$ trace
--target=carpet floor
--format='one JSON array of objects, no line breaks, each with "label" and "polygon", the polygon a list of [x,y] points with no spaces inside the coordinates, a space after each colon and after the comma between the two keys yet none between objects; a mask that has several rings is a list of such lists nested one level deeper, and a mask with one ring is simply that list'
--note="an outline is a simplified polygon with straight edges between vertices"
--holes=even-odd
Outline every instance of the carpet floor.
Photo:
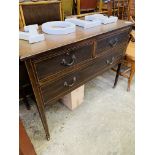
[{"label": "carpet floor", "polygon": [[112,88],[115,76],[114,72],[110,70],[106,72],[102,75],[97,77],[91,81],[85,84],[85,94],[84,101],[78,108],[73,111],[71,111],[62,104],[58,102],[46,108],[46,114],[50,132],[51,136],[51,140],[47,141],[45,138],[45,133],[43,129],[37,109],[34,103],[31,101],[31,110],[27,110],[23,104],[20,105],[20,117],[23,122],[27,132],[31,140],[38,155],[134,155],[134,142],[135,144],[134,135],[134,99],[135,95],[134,80],[132,82],[131,88],[130,92],[127,92],[127,79],[120,77],[118,83],[117,87],[114,89]]}]

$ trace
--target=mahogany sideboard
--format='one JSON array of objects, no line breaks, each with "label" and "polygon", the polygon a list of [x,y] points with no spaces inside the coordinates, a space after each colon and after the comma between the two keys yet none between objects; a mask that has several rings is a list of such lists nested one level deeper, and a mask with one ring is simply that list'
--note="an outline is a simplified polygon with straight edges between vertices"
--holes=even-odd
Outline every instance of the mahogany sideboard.
[{"label": "mahogany sideboard", "polygon": [[[118,64],[120,65],[125,53],[128,44],[130,33],[132,29],[132,23],[121,20],[118,20],[117,23],[114,23],[106,25],[102,25],[92,28],[85,30],[79,27],[76,27],[76,32],[71,34],[65,35],[51,35],[45,34],[46,40],[38,43],[30,44],[26,41],[20,39],[19,46],[19,52],[20,60],[24,61],[27,69],[35,97],[37,106],[43,126],[45,130],[48,141],[50,137],[48,126],[45,114],[45,106],[52,103],[75,89],[79,87],[100,74]],[[116,77],[117,80],[117,74]]]}]

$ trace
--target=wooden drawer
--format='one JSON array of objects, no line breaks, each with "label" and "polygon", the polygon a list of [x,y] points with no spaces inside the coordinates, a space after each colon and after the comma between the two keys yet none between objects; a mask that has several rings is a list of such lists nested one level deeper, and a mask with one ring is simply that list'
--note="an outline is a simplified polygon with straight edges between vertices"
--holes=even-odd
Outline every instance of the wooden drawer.
[{"label": "wooden drawer", "polygon": [[61,50],[58,50],[54,52],[55,53],[50,56],[50,54],[47,58],[47,55],[40,60],[35,62],[35,66],[37,74],[39,80],[41,80],[45,78],[55,76],[55,74],[65,73],[66,75],[67,71],[71,71],[71,70],[76,68],[77,66],[78,65],[90,60],[92,58],[93,48],[94,43],[91,41],[88,42],[81,43],[74,45],[69,46],[71,47],[65,48],[61,48]]},{"label": "wooden drawer", "polygon": [[105,55],[101,57],[94,59],[94,61],[86,67],[62,78],[55,81],[49,83],[41,87],[41,90],[43,98],[45,104],[49,103],[59,97],[61,97],[65,95],[81,85],[91,79],[97,75],[101,72],[108,68],[111,68],[117,62],[121,59],[123,55],[124,50],[123,48],[121,49],[116,49],[112,51],[109,51],[109,55]]},{"label": "wooden drawer", "polygon": [[100,54],[104,52],[106,52],[106,50],[110,50],[108,49],[113,48],[119,46],[124,43],[127,43],[129,39],[129,30],[124,30],[123,32],[115,33],[114,35],[112,34],[105,36],[105,37],[102,35],[97,38],[96,45],[96,54]]}]

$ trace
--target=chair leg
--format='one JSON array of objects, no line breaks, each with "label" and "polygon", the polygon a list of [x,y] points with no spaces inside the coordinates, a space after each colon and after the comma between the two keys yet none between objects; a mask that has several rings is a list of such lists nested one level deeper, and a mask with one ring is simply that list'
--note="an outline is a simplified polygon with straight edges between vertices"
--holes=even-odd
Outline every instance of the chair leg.
[{"label": "chair leg", "polygon": [[130,91],[130,88],[131,82],[133,78],[135,71],[135,63],[133,61],[131,64],[131,68],[130,75],[128,79],[128,86],[127,91]]},{"label": "chair leg", "polygon": [[23,101],[28,111],[29,109],[30,111],[31,107],[27,99],[27,96],[26,98],[25,96]]},{"label": "chair leg", "polygon": [[28,111],[29,109],[30,111],[31,107],[27,99],[26,94],[24,88],[22,88],[21,91],[23,97],[23,101]]},{"label": "chair leg", "polygon": [[133,42],[135,42],[135,39],[133,35],[131,38],[132,43]]},{"label": "chair leg", "polygon": [[118,66],[116,74],[115,80],[113,88],[115,88],[117,84],[119,76],[120,68],[121,68],[121,64],[122,63],[118,64]]}]

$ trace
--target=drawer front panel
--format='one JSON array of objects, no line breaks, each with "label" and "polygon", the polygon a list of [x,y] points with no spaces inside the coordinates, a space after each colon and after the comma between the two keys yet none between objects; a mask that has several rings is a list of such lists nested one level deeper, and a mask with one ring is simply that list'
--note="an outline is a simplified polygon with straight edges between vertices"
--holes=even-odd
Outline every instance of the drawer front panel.
[{"label": "drawer front panel", "polygon": [[103,37],[105,36],[101,36],[97,38],[96,47],[96,54],[99,54],[105,52],[105,51],[110,49],[111,48],[117,47],[118,46],[124,43],[127,43],[129,39],[129,31],[126,30],[126,31],[119,33],[118,33],[114,35]]},{"label": "drawer front panel", "polygon": [[46,104],[50,102],[55,99],[61,97],[57,95],[61,95],[62,96],[70,92],[84,83],[89,80],[96,76],[96,74],[101,72],[102,71],[107,68],[111,68],[117,62],[121,59],[123,55],[124,50],[123,48],[121,49],[116,49],[112,51],[109,51],[109,55],[104,56],[97,58],[96,59],[93,63],[81,70],[75,72],[60,79],[49,84],[42,86],[41,89],[43,97],[44,103]]},{"label": "drawer front panel", "polygon": [[36,69],[37,73],[38,79],[41,80],[45,78],[50,76],[54,76],[55,74],[63,72],[67,73],[68,70],[74,69],[78,64],[83,63],[90,60],[92,58],[93,48],[93,42],[89,42],[81,45],[75,45],[72,47],[68,49],[64,49],[64,50],[60,52],[59,50],[57,53],[57,55],[51,57],[36,63],[35,64]]}]

